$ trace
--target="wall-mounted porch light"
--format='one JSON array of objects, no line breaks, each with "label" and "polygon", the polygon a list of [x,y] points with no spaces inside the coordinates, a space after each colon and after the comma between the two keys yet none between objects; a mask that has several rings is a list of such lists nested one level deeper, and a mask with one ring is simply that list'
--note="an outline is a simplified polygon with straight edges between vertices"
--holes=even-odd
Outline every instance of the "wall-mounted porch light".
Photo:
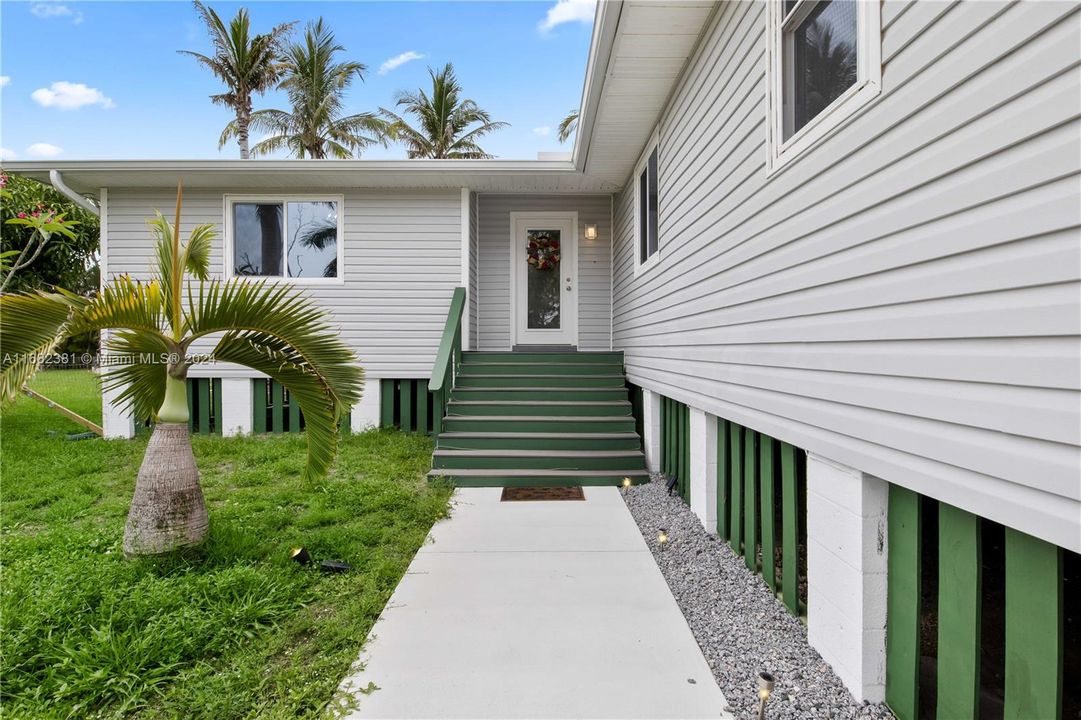
[{"label": "wall-mounted porch light", "polygon": [[598,230],[596,225],[586,225],[585,228],[584,236],[586,240],[596,240],[598,236]]}]

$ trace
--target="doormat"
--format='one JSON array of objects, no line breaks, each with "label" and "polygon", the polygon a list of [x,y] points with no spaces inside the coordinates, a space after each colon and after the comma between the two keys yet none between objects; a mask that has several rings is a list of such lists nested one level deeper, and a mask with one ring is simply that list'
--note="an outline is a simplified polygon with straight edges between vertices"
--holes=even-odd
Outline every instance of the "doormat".
[{"label": "doormat", "polygon": [[501,496],[501,501],[545,501],[584,500],[584,494],[581,487],[504,487]]}]

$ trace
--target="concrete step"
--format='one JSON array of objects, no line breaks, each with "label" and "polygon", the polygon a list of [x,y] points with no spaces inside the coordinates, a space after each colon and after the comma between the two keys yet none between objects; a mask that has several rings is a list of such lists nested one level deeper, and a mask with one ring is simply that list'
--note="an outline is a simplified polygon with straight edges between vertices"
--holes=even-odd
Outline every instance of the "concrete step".
[{"label": "concrete step", "polygon": [[636,432],[592,433],[548,433],[480,432],[444,432],[437,437],[437,446],[442,449],[525,449],[548,450],[628,450],[641,448],[641,440]]},{"label": "concrete step", "polygon": [[530,470],[532,469],[585,470],[615,470],[631,468],[643,469],[645,465],[644,455],[638,450],[534,450],[512,449],[436,449],[433,455],[433,468]]},{"label": "concrete step", "polygon": [[491,400],[477,401],[465,401],[453,400],[447,404],[447,415],[482,415],[486,416],[497,415],[549,415],[556,414],[568,416],[622,416],[631,414],[632,407],[629,401],[533,401],[528,402]]},{"label": "concrete step", "polygon": [[644,469],[633,468],[620,471],[600,470],[579,470],[575,471],[553,470],[529,470],[511,471],[495,469],[434,469],[428,473],[428,481],[439,480],[448,481],[459,487],[548,487],[621,485],[625,477],[631,479],[632,483],[639,484],[649,482],[649,473]]}]

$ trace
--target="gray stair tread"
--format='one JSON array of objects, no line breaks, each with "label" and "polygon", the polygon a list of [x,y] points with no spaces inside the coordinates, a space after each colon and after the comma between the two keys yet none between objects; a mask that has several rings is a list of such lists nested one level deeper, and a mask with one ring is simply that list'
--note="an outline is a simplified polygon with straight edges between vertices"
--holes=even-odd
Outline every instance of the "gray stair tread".
[{"label": "gray stair tread", "polygon": [[575,387],[553,386],[512,386],[490,387],[465,387],[459,386],[454,388],[454,392],[492,392],[515,391],[542,392],[610,392],[623,390],[623,388],[617,387]]},{"label": "gray stair tread", "polygon": [[638,438],[637,432],[609,433],[556,433],[506,432],[451,431],[439,433],[439,438],[455,439],[476,438],[509,439],[578,439],[593,440]]},{"label": "gray stair tread", "polygon": [[579,401],[549,401],[531,400],[527,401],[517,400],[453,400],[447,405],[451,406],[458,405],[484,405],[517,406],[527,403],[534,406],[619,406],[624,407],[630,405],[629,401],[591,401],[587,400]]},{"label": "gray stair tread", "polygon": [[598,476],[603,477],[620,475],[631,476],[645,476],[649,474],[648,470],[641,468],[621,470],[562,470],[540,469],[471,469],[435,468],[430,471],[428,475],[446,475],[466,477],[504,476],[551,477],[555,478],[564,477]]},{"label": "gray stair tread", "polygon": [[[475,373],[461,373],[459,377],[466,376],[473,378],[493,378],[510,379],[522,377],[537,378],[566,378],[570,377],[577,378],[603,379],[622,378],[625,376],[621,373],[601,374],[569,374],[531,373],[504,374],[500,373],[489,374]],[[475,365],[463,365],[462,368],[470,367]]]},{"label": "gray stair tread", "polygon": [[636,449],[616,450],[572,450],[498,449],[436,449],[434,454],[459,457],[506,457],[510,458],[531,457],[563,457],[567,458],[588,457],[606,457],[643,456],[642,452]]},{"label": "gray stair tread", "polygon": [[629,415],[613,416],[601,416],[527,415],[522,416],[510,415],[446,415],[445,419],[469,421],[529,421],[552,422],[598,422],[633,421],[634,417]]}]

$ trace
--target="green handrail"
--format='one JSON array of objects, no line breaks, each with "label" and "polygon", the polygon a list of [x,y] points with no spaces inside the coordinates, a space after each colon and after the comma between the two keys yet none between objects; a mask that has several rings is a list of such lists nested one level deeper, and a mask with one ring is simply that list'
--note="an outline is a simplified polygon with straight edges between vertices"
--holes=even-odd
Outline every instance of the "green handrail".
[{"label": "green handrail", "polygon": [[453,293],[446,321],[429,382],[429,391],[434,392],[445,389],[447,381],[451,379],[451,372],[457,367],[461,350],[461,325],[465,302],[465,287],[456,287]]}]

